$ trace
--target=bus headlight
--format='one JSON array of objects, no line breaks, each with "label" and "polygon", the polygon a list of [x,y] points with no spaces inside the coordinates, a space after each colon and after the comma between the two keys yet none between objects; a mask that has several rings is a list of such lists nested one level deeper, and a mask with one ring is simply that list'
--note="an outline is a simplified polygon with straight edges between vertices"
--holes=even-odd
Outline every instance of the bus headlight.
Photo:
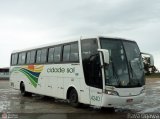
[{"label": "bus headlight", "polygon": [[147,87],[143,86],[143,88],[140,92],[140,94],[145,93],[145,88]]},{"label": "bus headlight", "polygon": [[140,94],[145,93],[145,89],[142,89],[140,92]]},{"label": "bus headlight", "polygon": [[105,90],[105,93],[109,95],[112,95],[119,96],[118,92],[111,90]]}]

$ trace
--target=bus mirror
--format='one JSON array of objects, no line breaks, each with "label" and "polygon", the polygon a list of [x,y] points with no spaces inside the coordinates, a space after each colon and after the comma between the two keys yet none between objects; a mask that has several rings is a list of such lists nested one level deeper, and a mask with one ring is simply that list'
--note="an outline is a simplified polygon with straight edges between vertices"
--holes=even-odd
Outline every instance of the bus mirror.
[{"label": "bus mirror", "polygon": [[154,66],[154,60],[153,55],[152,55],[148,53],[141,53],[142,55],[142,57],[148,56],[149,58],[149,62],[150,66]]},{"label": "bus mirror", "polygon": [[110,59],[109,56],[110,58],[109,51],[106,49],[98,49],[98,52],[101,52],[103,55],[104,62],[105,64],[109,64]]},{"label": "bus mirror", "polygon": [[150,55],[150,65],[153,66],[154,66],[154,60],[153,55]]}]

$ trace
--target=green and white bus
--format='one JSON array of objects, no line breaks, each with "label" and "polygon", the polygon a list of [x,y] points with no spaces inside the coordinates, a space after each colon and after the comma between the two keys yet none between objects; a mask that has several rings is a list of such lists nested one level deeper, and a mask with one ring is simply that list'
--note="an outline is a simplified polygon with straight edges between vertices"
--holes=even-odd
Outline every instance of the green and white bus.
[{"label": "green and white bus", "polygon": [[97,37],[91,38],[82,38],[78,40],[66,41],[33,48],[18,51],[14,51],[11,55],[10,80],[10,84],[12,88],[20,90],[22,96],[31,95],[32,93],[44,95],[53,97],[61,99],[65,99],[69,101],[71,105],[77,107],[80,103],[85,104],[102,107],[114,107],[140,103],[142,102],[145,96],[145,79],[142,59],[140,51],[136,42],[119,38]]}]

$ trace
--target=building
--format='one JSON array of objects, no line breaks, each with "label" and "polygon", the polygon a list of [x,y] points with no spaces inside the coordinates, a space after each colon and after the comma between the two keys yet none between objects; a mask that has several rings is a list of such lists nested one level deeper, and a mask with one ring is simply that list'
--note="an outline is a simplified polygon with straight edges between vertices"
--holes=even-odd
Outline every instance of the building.
[{"label": "building", "polygon": [[0,68],[0,79],[9,79],[9,68],[7,67],[5,68]]}]

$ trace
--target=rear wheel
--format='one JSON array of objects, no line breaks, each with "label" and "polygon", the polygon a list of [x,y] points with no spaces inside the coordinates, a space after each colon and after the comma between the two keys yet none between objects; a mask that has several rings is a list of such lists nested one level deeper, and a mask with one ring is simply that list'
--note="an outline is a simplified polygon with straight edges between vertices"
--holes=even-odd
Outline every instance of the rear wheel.
[{"label": "rear wheel", "polygon": [[69,103],[74,107],[79,107],[80,103],[79,105],[78,99],[78,95],[76,90],[74,89],[72,89],[69,94]]},{"label": "rear wheel", "polygon": [[21,95],[24,96],[31,96],[32,94],[33,93],[27,92],[26,92],[24,83],[21,83],[20,86]]}]

